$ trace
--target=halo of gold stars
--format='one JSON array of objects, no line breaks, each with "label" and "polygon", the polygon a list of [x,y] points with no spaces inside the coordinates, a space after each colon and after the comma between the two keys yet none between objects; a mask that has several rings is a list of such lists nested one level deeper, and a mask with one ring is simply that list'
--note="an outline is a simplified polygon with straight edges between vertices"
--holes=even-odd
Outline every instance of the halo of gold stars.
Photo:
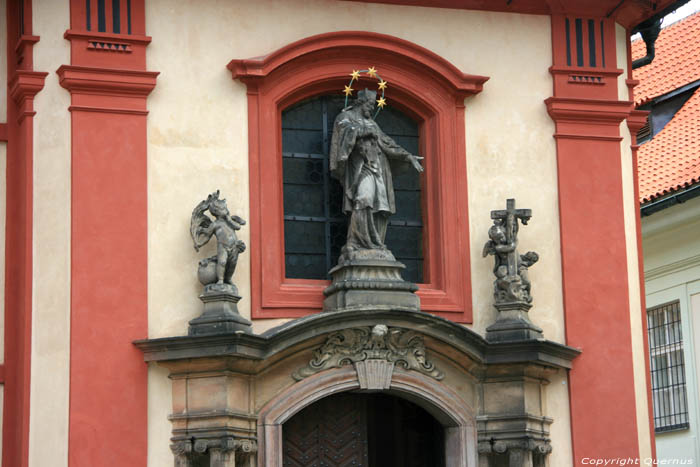
[{"label": "halo of gold stars", "polygon": [[376,118],[377,114],[385,107],[387,103],[384,94],[388,83],[382,79],[374,66],[370,66],[368,69],[358,70],[353,70],[349,75],[351,78],[350,83],[344,87],[343,93],[345,96],[345,108],[348,104],[348,99],[352,94],[354,90],[352,87],[353,83],[361,78],[363,74],[370,78],[376,79],[378,82],[378,91],[381,91],[381,96],[376,100],[377,110],[373,118]]}]

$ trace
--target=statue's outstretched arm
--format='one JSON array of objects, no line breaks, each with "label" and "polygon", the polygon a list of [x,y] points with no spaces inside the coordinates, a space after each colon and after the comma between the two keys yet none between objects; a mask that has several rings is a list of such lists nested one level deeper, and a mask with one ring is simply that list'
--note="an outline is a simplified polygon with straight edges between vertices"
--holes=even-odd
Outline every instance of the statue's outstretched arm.
[{"label": "statue's outstretched arm", "polygon": [[379,130],[379,136],[378,140],[380,148],[387,156],[390,159],[401,160],[410,163],[418,172],[422,172],[424,170],[419,161],[423,159],[423,157],[417,156],[412,154],[403,148],[390,137]]}]

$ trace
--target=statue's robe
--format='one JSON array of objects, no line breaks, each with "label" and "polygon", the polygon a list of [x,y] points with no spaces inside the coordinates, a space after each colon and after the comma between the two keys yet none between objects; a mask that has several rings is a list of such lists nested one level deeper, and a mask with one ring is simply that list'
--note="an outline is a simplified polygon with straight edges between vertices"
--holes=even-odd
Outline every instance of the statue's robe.
[{"label": "statue's robe", "polygon": [[405,161],[410,154],[385,134],[373,120],[362,116],[359,108],[351,106],[343,110],[336,118],[333,130],[330,151],[330,174],[341,182],[343,189],[343,211],[351,215],[346,247],[358,249],[383,249],[388,217],[396,211],[390,160]]}]

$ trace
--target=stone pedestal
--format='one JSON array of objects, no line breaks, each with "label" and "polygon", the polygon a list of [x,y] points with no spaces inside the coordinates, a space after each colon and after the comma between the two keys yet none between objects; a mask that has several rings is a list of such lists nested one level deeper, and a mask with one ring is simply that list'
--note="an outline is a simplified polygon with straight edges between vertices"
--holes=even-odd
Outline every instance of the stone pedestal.
[{"label": "stone pedestal", "polygon": [[501,342],[539,339],[543,338],[542,329],[531,322],[528,315],[528,311],[533,305],[520,301],[496,303],[495,307],[499,312],[498,320],[486,329],[486,339],[491,342]]},{"label": "stone pedestal", "polygon": [[204,304],[204,311],[201,316],[190,321],[188,333],[191,336],[201,335],[222,334],[237,332],[241,332],[252,333],[252,327],[251,322],[240,315],[237,308],[237,303],[241,299],[235,286],[227,284],[210,284],[204,287],[204,291],[199,298]]},{"label": "stone pedestal", "polygon": [[357,310],[399,310],[420,311],[420,306],[419,298],[415,293],[418,289],[417,285],[403,280],[400,273],[406,267],[401,263],[391,259],[353,259],[338,265],[331,269],[329,273],[333,279],[330,286],[324,290],[325,299],[323,307],[324,311]]}]

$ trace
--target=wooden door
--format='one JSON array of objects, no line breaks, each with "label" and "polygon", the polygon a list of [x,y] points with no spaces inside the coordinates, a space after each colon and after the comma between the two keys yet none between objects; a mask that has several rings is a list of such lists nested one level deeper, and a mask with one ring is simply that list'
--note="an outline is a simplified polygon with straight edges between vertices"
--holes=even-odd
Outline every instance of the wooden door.
[{"label": "wooden door", "polygon": [[429,413],[409,401],[384,394],[359,394],[345,393],[325,398],[304,409],[283,425],[283,466],[298,467],[445,467],[444,429]]},{"label": "wooden door", "polygon": [[347,466],[368,467],[366,408],[366,398],[353,394],[340,394],[323,399],[302,410],[283,425],[283,465],[293,467],[343,467]]}]

